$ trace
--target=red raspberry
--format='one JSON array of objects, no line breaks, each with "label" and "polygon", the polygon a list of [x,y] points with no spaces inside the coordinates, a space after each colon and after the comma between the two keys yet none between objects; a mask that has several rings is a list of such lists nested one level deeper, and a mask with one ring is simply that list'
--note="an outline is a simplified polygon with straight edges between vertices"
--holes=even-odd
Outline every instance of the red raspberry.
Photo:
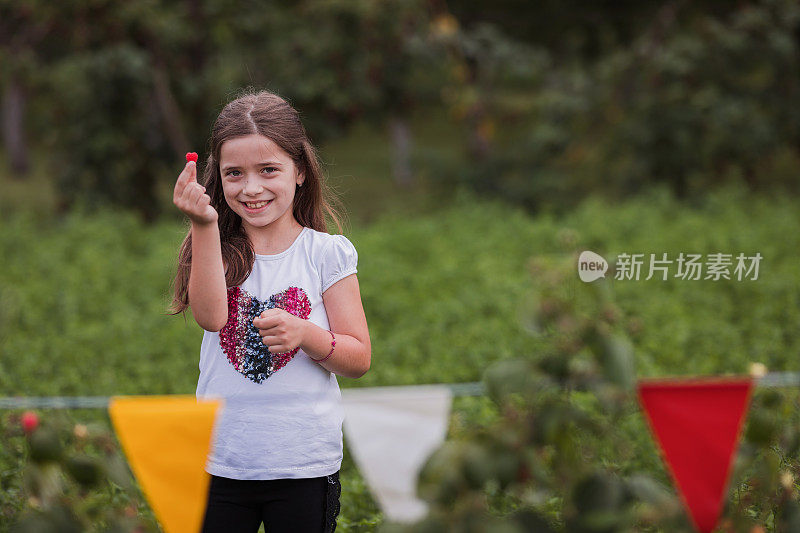
[{"label": "red raspberry", "polygon": [[195,152],[189,152],[186,154],[186,158],[187,162],[192,161],[197,162],[198,158],[198,154]]},{"label": "red raspberry", "polygon": [[30,411],[26,411],[22,416],[21,420],[24,432],[29,434],[33,431],[38,427],[39,421],[38,417],[35,412]]}]

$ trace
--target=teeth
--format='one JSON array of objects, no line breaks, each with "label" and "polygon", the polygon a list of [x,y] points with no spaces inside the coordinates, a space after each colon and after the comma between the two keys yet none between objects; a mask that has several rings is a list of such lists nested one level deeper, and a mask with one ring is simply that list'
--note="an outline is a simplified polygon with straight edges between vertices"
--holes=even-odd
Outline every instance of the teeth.
[{"label": "teeth", "polygon": [[262,207],[268,204],[270,202],[268,201],[264,201],[260,202],[245,202],[248,208],[255,209]]}]

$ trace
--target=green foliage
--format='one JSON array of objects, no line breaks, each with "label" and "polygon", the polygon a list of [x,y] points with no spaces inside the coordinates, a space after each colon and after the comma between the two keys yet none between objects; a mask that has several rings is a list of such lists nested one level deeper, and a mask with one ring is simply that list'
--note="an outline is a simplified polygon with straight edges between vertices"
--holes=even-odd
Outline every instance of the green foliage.
[{"label": "green foliage", "polygon": [[[625,340],[628,319],[616,305],[607,286],[576,296],[564,291],[565,280],[575,275],[573,264],[556,264],[536,269],[540,303],[535,313],[540,333],[549,340],[553,349],[494,363],[485,370],[483,380],[501,415],[485,425],[475,425],[454,436],[429,457],[420,474],[419,493],[431,505],[428,517],[412,526],[386,524],[380,532],[465,531],[562,531],[580,533],[643,531],[693,531],[676,494],[669,489],[663,467],[650,465],[641,458],[655,456],[641,418],[630,380],[619,376],[634,376],[632,352]],[[737,458],[730,495],[726,500],[722,530],[736,532],[771,531],[789,532],[797,520],[798,488],[795,480],[800,468],[796,453],[800,434],[797,391],[766,390],[757,394],[743,444]],[[553,356],[563,360],[563,365],[553,365]]]},{"label": "green foliage", "polygon": [[[417,167],[457,201],[435,217],[416,214],[439,199],[418,189],[407,210],[352,235],[360,254],[359,277],[375,355],[370,373],[345,387],[485,380],[487,398],[457,398],[450,427],[454,440],[430,465],[424,490],[435,511],[414,529],[488,531],[613,530],[633,524],[661,524],[667,532],[686,527],[643,421],[625,400],[635,376],[742,372],[755,360],[774,370],[796,370],[800,300],[796,279],[798,210],[784,191],[798,192],[798,7],[793,1],[769,0],[735,6],[668,4],[653,18],[649,1],[609,22],[619,7],[538,6],[555,17],[506,17],[505,25],[463,24],[445,12],[427,13],[418,0],[280,3],[252,11],[227,2],[0,2],[0,26],[16,38],[0,46],[0,80],[19,79],[30,97],[27,125],[43,145],[42,174],[0,198],[0,390],[9,395],[189,393],[195,389],[200,332],[191,319],[165,315],[176,250],[186,230],[167,220],[148,227],[114,205],[131,206],[152,219],[159,210],[159,188],[170,189],[176,155],[202,142],[220,104],[246,83],[279,90],[298,106],[316,142],[335,136],[358,117],[380,120],[422,104],[443,102],[463,131],[443,127],[438,108],[415,128]],[[86,526],[121,508],[152,519],[142,502],[115,488],[100,449],[80,449],[64,427],[44,425],[28,443],[7,416],[0,451],[0,531],[19,517],[33,530]],[[756,523],[776,532],[800,530],[800,505],[797,501],[797,400],[782,394],[757,393],[731,487],[726,528],[749,532]],[[611,260],[620,253],[761,253],[764,258],[758,281],[611,281],[581,284],[574,273],[576,253],[591,248]],[[344,456],[341,531],[372,531],[383,519],[350,457]],[[384,209],[385,188],[362,187],[365,173],[380,177],[389,158],[371,130],[349,148],[365,214],[376,218]],[[75,495],[72,509],[55,503],[44,511],[30,494],[55,489]],[[75,203],[80,209],[57,219],[50,218],[49,180],[58,181],[61,204]],[[525,44],[509,37],[513,28],[548,26]],[[569,51],[595,50],[592,39],[602,43],[591,65],[580,64]],[[615,48],[608,26],[623,27],[631,47]],[[453,157],[459,134],[475,158]],[[505,199],[539,214],[535,220],[491,197]],[[701,14],[670,22],[670,8]],[[612,200],[643,192],[648,195],[617,205]],[[775,194],[747,196],[742,186]],[[36,213],[17,208],[34,198]],[[671,192],[691,199],[678,204]]]},{"label": "green foliage", "polygon": [[[721,184],[744,183],[752,190],[800,192],[798,146],[800,116],[795,107],[799,86],[794,82],[800,63],[800,49],[795,35],[800,18],[797,3],[771,0],[747,5],[719,16],[701,15],[689,24],[674,24],[642,32],[630,47],[620,48],[587,65],[563,60],[542,47],[526,52],[520,45],[505,46],[506,38],[500,33],[490,38],[475,68],[487,78],[480,83],[466,83],[456,77],[449,92],[460,95],[449,102],[457,110],[466,102],[478,102],[483,115],[476,127],[493,146],[488,154],[451,165],[443,163],[437,173],[445,183],[467,183],[481,195],[492,194],[532,210],[567,210],[594,193],[617,199],[663,183],[681,197],[695,197]],[[522,84],[509,81],[515,75],[526,81]]]},{"label": "green foliage", "polygon": [[45,147],[51,176],[58,184],[62,208],[80,201],[95,206],[105,203],[134,209],[151,222],[162,209],[158,201],[159,188],[175,182],[184,152],[193,148],[201,154],[210,127],[221,107],[246,86],[275,90],[298,108],[315,144],[338,135],[358,118],[381,124],[389,116],[401,117],[420,102],[437,101],[446,65],[425,42],[429,32],[427,11],[419,0],[278,3],[257,7],[210,1],[181,3],[159,1],[121,4],[112,2],[29,3],[23,6],[0,0],[0,32],[18,35],[16,40],[0,43],[0,86],[14,79],[26,96],[20,105],[31,109],[24,121],[30,137]]},{"label": "green foliage", "polygon": [[153,515],[145,503],[127,466],[106,418],[86,424],[78,423],[63,413],[47,414],[39,426],[28,435],[23,435],[19,412],[9,412],[0,416],[0,431],[4,444],[4,454],[11,453],[15,463],[14,477],[3,476],[3,490],[0,499],[0,530],[18,533],[43,531],[84,532],[115,531],[159,531]]},{"label": "green foliage", "polygon": [[[256,83],[276,89],[296,104],[308,121],[307,127],[318,137],[328,138],[358,118],[367,118],[379,123],[388,116],[406,113],[420,101],[438,97],[437,92],[444,78],[442,62],[426,41],[429,31],[428,11],[420,0],[394,0],[377,3],[366,0],[311,2],[270,9],[262,14],[246,13],[252,35],[242,34],[229,52],[238,59],[242,57],[249,63],[271,65],[268,71],[240,72],[240,84]],[[267,36],[263,46],[252,47],[253,40],[264,40],[263,26],[253,21],[260,16],[264,16],[264,22],[280,27],[281,31]]]},{"label": "green foliage", "polygon": [[[485,379],[488,397],[456,398],[449,434],[468,441],[479,428],[488,428],[474,446],[454,447],[454,454],[468,466],[446,485],[456,490],[479,491],[495,514],[513,513],[520,525],[544,520],[556,529],[571,515],[572,485],[538,488],[524,498],[536,505],[533,514],[519,503],[515,487],[557,473],[574,483],[609,471],[625,488],[653,502],[674,502],[668,479],[642,419],[631,405],[620,402],[631,376],[742,373],[756,360],[775,370],[794,370],[792,355],[798,351],[799,293],[795,282],[798,214],[791,198],[772,200],[730,188],[688,206],[662,191],[617,205],[594,199],[561,219],[546,215],[532,219],[521,210],[462,191],[454,194],[454,203],[435,215],[390,215],[348,235],[359,249],[359,279],[373,347],[372,369],[360,380],[339,380],[343,387],[474,381]],[[6,395],[91,395],[193,393],[201,332],[190,317],[165,315],[177,249],[186,229],[171,220],[145,227],[133,214],[103,210],[95,213],[77,212],[55,219],[25,211],[3,212],[0,245],[0,389]],[[759,252],[764,256],[758,281],[612,280],[580,283],[575,270],[578,251],[590,248],[610,261],[619,253]],[[781,449],[780,465],[789,465],[800,445],[789,419],[797,406],[789,397],[769,395],[753,415],[731,490],[759,496],[753,501],[778,502],[781,484],[764,485],[776,491],[762,499],[746,479],[762,479],[762,469],[775,473],[771,448]],[[372,531],[383,518],[348,455],[342,467],[343,503],[339,524],[343,531]],[[21,436],[0,447],[0,522],[9,521],[28,507],[22,484],[25,450]],[[776,512],[774,520],[793,521],[792,503],[757,508],[736,497],[726,515],[749,513],[764,524]],[[508,448],[524,442],[544,451],[540,458],[508,454]],[[587,471],[579,478],[569,457],[587,457]],[[448,516],[431,515],[427,524],[448,523]],[[615,339],[627,339],[633,348],[614,348]],[[69,452],[69,439],[61,432],[59,439]],[[79,421],[98,416],[82,412]],[[534,397],[531,414],[523,408]]]},{"label": "green foliage", "polygon": [[[626,331],[634,345],[639,376],[652,376],[691,371],[700,374],[746,371],[754,360],[773,370],[793,370],[791,355],[800,349],[792,324],[800,323],[794,259],[800,243],[794,230],[800,222],[792,201],[742,196],[735,190],[713,196],[695,207],[681,206],[668,195],[657,194],[616,206],[595,199],[559,221],[547,216],[532,220],[522,212],[468,194],[460,195],[456,205],[434,216],[387,217],[350,235],[360,251],[359,278],[376,358],[371,371],[352,385],[378,385],[477,380],[490,362],[547,347],[542,339],[525,334],[541,328],[529,308],[541,304],[530,292],[542,268],[558,262],[574,265],[576,251],[591,249],[611,260],[620,253],[665,253],[759,252],[764,256],[758,281],[667,280],[611,281],[620,310],[630,317]],[[166,222],[145,228],[133,215],[106,211],[90,215],[78,213],[53,221],[20,213],[3,218],[0,245],[5,267],[0,271],[1,388],[8,394],[96,394],[185,393],[195,389],[197,373],[195,356],[202,332],[190,318],[165,316],[178,246],[185,232],[181,224]],[[598,285],[582,283],[569,271],[562,289],[574,301],[575,313],[586,315],[579,303]],[[574,328],[571,317],[558,327]]]},{"label": "green foliage", "polygon": [[[283,2],[258,10],[220,2],[169,3],[35,2],[22,5],[0,0],[0,29],[19,32],[18,39],[0,46],[0,82],[15,78],[30,100],[25,124],[46,149],[48,174],[58,181],[62,207],[78,201],[133,207],[151,221],[162,208],[157,191],[174,183],[176,160],[191,147],[200,152],[210,125],[221,106],[246,85],[277,90],[297,106],[316,144],[335,137],[360,120],[382,125],[391,119],[406,120],[413,109],[445,109],[462,122],[454,137],[472,157],[456,160],[433,151],[414,167],[445,185],[466,184],[482,195],[493,194],[533,211],[572,208],[589,195],[603,193],[614,199],[664,184],[681,196],[692,197],[721,183],[745,182],[751,189],[799,192],[797,76],[800,54],[795,36],[800,18],[796,1],[764,0],[731,8],[712,3],[664,5],[647,1],[635,7],[537,5],[484,17],[486,7],[471,9],[472,1],[451,5],[462,21],[437,4],[430,9],[420,0]],[[518,37],[527,25],[548,27],[531,38]]]},{"label": "green foliage", "polygon": [[155,179],[160,166],[151,163],[161,161],[166,141],[159,132],[158,118],[148,104],[152,92],[149,60],[145,53],[133,46],[123,44],[98,51],[74,55],[60,62],[52,71],[51,88],[57,95],[56,124],[59,134],[54,149],[61,164],[49,172],[58,185],[63,200],[70,205],[81,199],[94,206],[105,203],[136,209],[151,219],[157,214],[158,205],[155,200]]}]

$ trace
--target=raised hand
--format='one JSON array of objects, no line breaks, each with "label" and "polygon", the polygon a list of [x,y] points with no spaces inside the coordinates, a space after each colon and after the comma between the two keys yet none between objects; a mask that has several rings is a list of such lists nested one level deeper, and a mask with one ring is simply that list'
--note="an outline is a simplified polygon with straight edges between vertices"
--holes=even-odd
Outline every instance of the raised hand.
[{"label": "raised hand", "polygon": [[184,213],[190,218],[193,223],[202,225],[214,223],[218,220],[218,214],[214,208],[210,205],[210,196],[205,193],[205,188],[197,182],[197,175],[196,162],[190,159],[177,179],[174,190],[173,203]]}]

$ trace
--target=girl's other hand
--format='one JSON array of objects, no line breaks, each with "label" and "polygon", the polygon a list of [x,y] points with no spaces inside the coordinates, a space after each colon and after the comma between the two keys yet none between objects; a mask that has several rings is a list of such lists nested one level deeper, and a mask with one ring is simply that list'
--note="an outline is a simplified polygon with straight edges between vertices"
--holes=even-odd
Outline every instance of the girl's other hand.
[{"label": "girl's other hand", "polygon": [[278,354],[288,352],[296,348],[302,344],[307,321],[280,308],[271,308],[263,311],[260,316],[253,319],[253,324],[258,330],[264,344],[268,346],[268,350],[272,353]]},{"label": "girl's other hand", "polygon": [[209,195],[205,194],[205,188],[197,182],[196,173],[196,163],[189,160],[177,180],[174,190],[173,203],[184,213],[188,216],[193,223],[203,225],[216,223],[218,219],[218,214],[214,208],[209,204],[211,200]]}]

